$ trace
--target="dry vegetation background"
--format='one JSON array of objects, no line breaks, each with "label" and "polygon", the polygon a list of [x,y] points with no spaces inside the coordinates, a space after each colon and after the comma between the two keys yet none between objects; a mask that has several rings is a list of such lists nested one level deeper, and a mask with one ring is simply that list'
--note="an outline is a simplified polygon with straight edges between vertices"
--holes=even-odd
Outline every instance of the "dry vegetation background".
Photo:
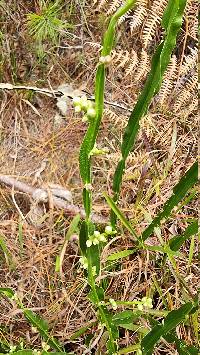
[{"label": "dry vegetation background", "polygon": [[[74,350],[76,354],[82,354],[85,348],[84,337],[72,342],[69,337],[82,326],[95,319],[95,314],[87,298],[87,285],[78,263],[79,251],[75,241],[70,242],[66,249],[62,274],[55,272],[55,257],[59,254],[71,217],[52,205],[45,206],[43,222],[39,224],[30,213],[31,201],[28,195],[14,191],[1,183],[0,188],[0,234],[7,247],[8,255],[0,249],[0,286],[12,288],[19,293],[24,305],[36,311],[49,321],[53,334],[66,344],[66,350]],[[195,159],[197,152],[197,1],[189,1],[185,18],[173,57],[160,92],[152,103],[148,115],[143,118],[136,148],[129,157],[121,194],[120,206],[140,233],[170,195],[172,188]],[[41,13],[38,0],[0,1],[0,82],[55,88],[64,83],[71,84],[76,88],[86,89],[91,95],[94,90],[94,80],[102,34],[106,28],[108,15],[122,2],[88,1],[61,1],[63,7],[58,16],[68,27],[61,30],[56,44],[47,39],[43,44],[45,58],[38,60],[36,43],[27,26],[27,15],[31,12]],[[56,105],[56,99],[24,90],[0,90],[0,175],[10,175],[33,186],[46,187],[52,182],[71,190],[75,204],[81,206],[81,183],[78,164],[79,148],[87,127],[70,106],[66,116],[62,118]],[[112,65],[109,69],[106,87],[106,99],[132,108],[143,85],[150,66],[151,56],[162,35],[159,21],[167,1],[148,1],[140,0],[135,11],[128,14],[119,27]],[[145,295],[147,290],[156,290],[158,282],[162,295],[154,291],[154,307],[160,309],[164,298],[169,309],[177,308],[183,300],[182,290],[170,269],[170,265],[162,267],[160,256],[150,252],[144,251],[118,262],[115,272],[109,272],[108,267],[103,267],[101,276],[106,278],[108,287],[107,294],[121,300],[131,300]],[[100,146],[109,148],[109,154],[95,158],[93,163],[94,181],[94,209],[97,214],[107,217],[110,211],[102,195],[103,190],[111,194],[112,179],[115,167],[119,158],[122,133],[129,115],[128,111],[106,105],[98,141]],[[39,335],[33,331],[18,309],[4,299],[0,299],[0,341],[16,344],[21,338],[32,347],[40,343]],[[176,219],[171,218],[163,231],[165,241],[184,231],[189,219],[196,216],[197,202],[193,201],[178,211]],[[191,265],[188,265],[189,243],[181,250],[185,258],[179,259],[179,271],[187,282],[192,294],[196,293],[198,286],[197,246]],[[108,254],[132,246],[129,236],[122,230],[115,241],[104,251]],[[191,345],[194,340],[194,330],[180,325],[179,334]],[[122,330],[120,345],[134,344],[135,333]],[[161,347],[155,354],[175,354],[173,347]],[[158,244],[157,237],[151,237],[149,244]]]}]

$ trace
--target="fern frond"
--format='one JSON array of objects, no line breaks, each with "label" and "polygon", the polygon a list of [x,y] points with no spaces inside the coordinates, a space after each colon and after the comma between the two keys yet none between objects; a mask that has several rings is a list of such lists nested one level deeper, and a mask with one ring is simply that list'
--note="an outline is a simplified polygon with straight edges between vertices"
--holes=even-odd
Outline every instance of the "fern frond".
[{"label": "fern frond", "polygon": [[112,56],[112,61],[114,65],[117,69],[121,67],[123,68],[125,65],[130,59],[130,55],[128,51],[119,50],[117,53],[117,51],[113,51]]},{"label": "fern frond", "polygon": [[135,80],[138,81],[142,79],[147,74],[149,70],[149,58],[147,52],[143,49],[142,49],[139,65],[138,64],[137,71],[135,76]]},{"label": "fern frond", "polygon": [[191,37],[197,40],[198,40],[198,1],[196,0],[188,0],[187,3],[185,11],[185,16],[188,20],[189,25],[188,26],[188,32]]},{"label": "fern frond", "polygon": [[176,78],[177,70],[177,59],[175,55],[173,56],[172,57],[170,63],[168,66],[163,82],[158,95],[160,105],[162,105],[169,97],[172,91],[172,89],[174,85],[174,79]]},{"label": "fern frond", "polygon": [[150,12],[143,31],[143,43],[145,48],[147,47],[153,38],[154,35],[156,31],[156,29],[158,25],[161,21],[162,15],[164,11],[167,4],[167,0],[155,0],[152,5]]},{"label": "fern frond", "polygon": [[194,74],[187,82],[183,89],[178,95],[177,99],[174,105],[174,109],[176,113],[177,112],[182,108],[183,105],[184,107],[189,100],[189,99],[194,96],[194,92],[196,91],[197,93],[198,77],[197,73]]},{"label": "fern frond", "polygon": [[132,11],[132,9],[128,10],[130,11],[127,11],[125,15],[121,16],[118,22],[119,22],[119,24],[123,23],[130,15],[130,14]]},{"label": "fern frond", "polygon": [[187,0],[187,2],[185,10],[185,15],[188,16],[196,16],[196,14],[198,10],[198,0]]},{"label": "fern frond", "polygon": [[134,29],[142,25],[143,21],[147,14],[147,5],[146,1],[145,1],[138,3],[138,6],[134,12],[134,13],[130,22],[130,27],[131,33],[132,33]]},{"label": "fern frond", "polygon": [[129,62],[130,58],[130,55],[128,51],[126,50],[121,57],[121,59],[118,65],[117,64],[117,69],[122,68],[124,68],[126,63]]},{"label": "fern frond", "polygon": [[133,50],[132,50],[130,58],[131,58],[130,61],[128,68],[126,69],[125,76],[129,76],[128,75],[133,73],[135,70],[138,63],[138,58],[137,53]]},{"label": "fern frond", "polygon": [[198,57],[198,49],[196,46],[194,49],[189,47],[190,52],[191,52],[190,54],[185,56],[184,59],[183,65],[181,67],[180,74],[181,76],[185,75],[192,69],[197,65]]},{"label": "fern frond", "polygon": [[101,0],[99,4],[99,9],[100,9],[109,1],[107,0]]},{"label": "fern frond", "polygon": [[107,15],[110,15],[115,12],[117,8],[119,8],[122,4],[123,3],[122,0],[113,0],[111,3],[111,4],[108,10],[107,11]]}]

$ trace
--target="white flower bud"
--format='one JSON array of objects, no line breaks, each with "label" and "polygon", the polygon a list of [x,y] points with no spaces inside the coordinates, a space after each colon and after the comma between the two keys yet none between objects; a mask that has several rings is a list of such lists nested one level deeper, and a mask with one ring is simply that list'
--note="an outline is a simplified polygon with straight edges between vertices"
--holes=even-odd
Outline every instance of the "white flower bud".
[{"label": "white flower bud", "polygon": [[143,310],[143,306],[140,302],[137,306],[138,310],[142,311]]},{"label": "white flower bud", "polygon": [[82,111],[82,110],[81,106],[75,106],[75,112],[78,113]]},{"label": "white flower bud", "polygon": [[88,248],[91,247],[92,243],[92,240],[88,239],[86,242],[86,245]]},{"label": "white flower bud", "polygon": [[99,59],[99,61],[102,65],[103,64],[107,65],[111,63],[112,59],[113,58],[109,55],[105,56],[101,56]]},{"label": "white flower bud", "polygon": [[98,238],[94,238],[93,243],[93,245],[98,245],[99,243],[99,239]]},{"label": "white flower bud", "polygon": [[77,106],[81,105],[81,97],[75,97],[74,96],[73,101],[74,106],[76,106],[79,105]]},{"label": "white flower bud", "polygon": [[107,241],[104,235],[102,233],[99,237],[99,241],[103,242],[107,242]]},{"label": "white flower bud", "polygon": [[94,235],[95,237],[99,237],[100,236],[100,232],[98,231],[94,231]]},{"label": "white flower bud", "polygon": [[96,112],[94,108],[91,107],[87,109],[87,116],[90,118],[95,118],[96,114]]},{"label": "white flower bud", "polygon": [[109,235],[110,233],[111,235],[113,231],[111,226],[106,226],[105,229],[105,233]]}]

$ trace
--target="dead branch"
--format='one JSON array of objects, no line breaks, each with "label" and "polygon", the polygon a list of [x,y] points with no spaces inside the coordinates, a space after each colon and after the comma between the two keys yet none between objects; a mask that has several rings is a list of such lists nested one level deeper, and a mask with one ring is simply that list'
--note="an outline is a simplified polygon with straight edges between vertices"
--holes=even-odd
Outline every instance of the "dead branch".
[{"label": "dead branch", "polygon": [[[46,95],[50,97],[56,97],[56,98],[66,95],[69,99],[73,99],[73,92],[70,94],[65,95],[65,90],[64,92],[61,87],[56,90],[52,89],[50,90],[46,88],[40,88],[33,86],[11,85],[13,84],[7,83],[0,83],[0,89],[9,90],[17,90],[15,89],[22,90],[29,90],[33,91]],[[128,107],[115,102],[111,102],[106,100],[104,100],[104,103],[107,105],[111,106],[130,112],[132,112],[132,109]],[[92,95],[90,95],[87,91],[83,90],[82,92],[87,95],[88,100],[95,101],[95,97]],[[76,90],[73,91],[76,92]]]},{"label": "dead branch", "polygon": [[[48,203],[49,197],[48,189],[42,188],[35,188],[10,176],[6,175],[0,175],[0,183],[4,184],[8,186],[17,191],[25,193],[31,196],[32,199],[37,203]],[[80,214],[81,218],[85,218],[85,213],[84,209],[77,206],[69,202],[69,194],[70,192],[62,187],[56,187],[50,184],[49,189],[52,195],[52,199],[53,205],[59,209],[63,209],[67,214],[73,215]],[[92,214],[91,218],[94,223],[105,224],[107,223],[107,219],[103,217],[96,214]],[[66,200],[66,196],[68,196],[67,198]]]}]

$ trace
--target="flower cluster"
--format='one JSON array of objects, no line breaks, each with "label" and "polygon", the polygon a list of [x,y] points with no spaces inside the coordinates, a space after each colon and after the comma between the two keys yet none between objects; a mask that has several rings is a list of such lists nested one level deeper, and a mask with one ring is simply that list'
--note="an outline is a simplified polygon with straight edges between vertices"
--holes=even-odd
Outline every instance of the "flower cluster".
[{"label": "flower cluster", "polygon": [[85,95],[80,97],[74,97],[73,100],[73,104],[75,108],[75,112],[84,112],[84,115],[82,121],[84,122],[88,122],[88,120],[93,119],[94,119],[96,115],[95,104],[95,103],[87,99],[87,98]]},{"label": "flower cluster", "polygon": [[97,245],[101,242],[105,243],[107,240],[107,236],[112,235],[116,233],[116,231],[113,231],[112,227],[110,226],[106,226],[105,231],[104,233],[100,233],[99,231],[94,231],[93,235],[89,236],[89,238],[86,242],[86,244],[88,248],[92,246],[93,245]]},{"label": "flower cluster", "polygon": [[147,297],[144,297],[140,300],[142,301],[139,301],[137,306],[140,311],[141,311],[145,308],[153,308],[152,299]]}]

